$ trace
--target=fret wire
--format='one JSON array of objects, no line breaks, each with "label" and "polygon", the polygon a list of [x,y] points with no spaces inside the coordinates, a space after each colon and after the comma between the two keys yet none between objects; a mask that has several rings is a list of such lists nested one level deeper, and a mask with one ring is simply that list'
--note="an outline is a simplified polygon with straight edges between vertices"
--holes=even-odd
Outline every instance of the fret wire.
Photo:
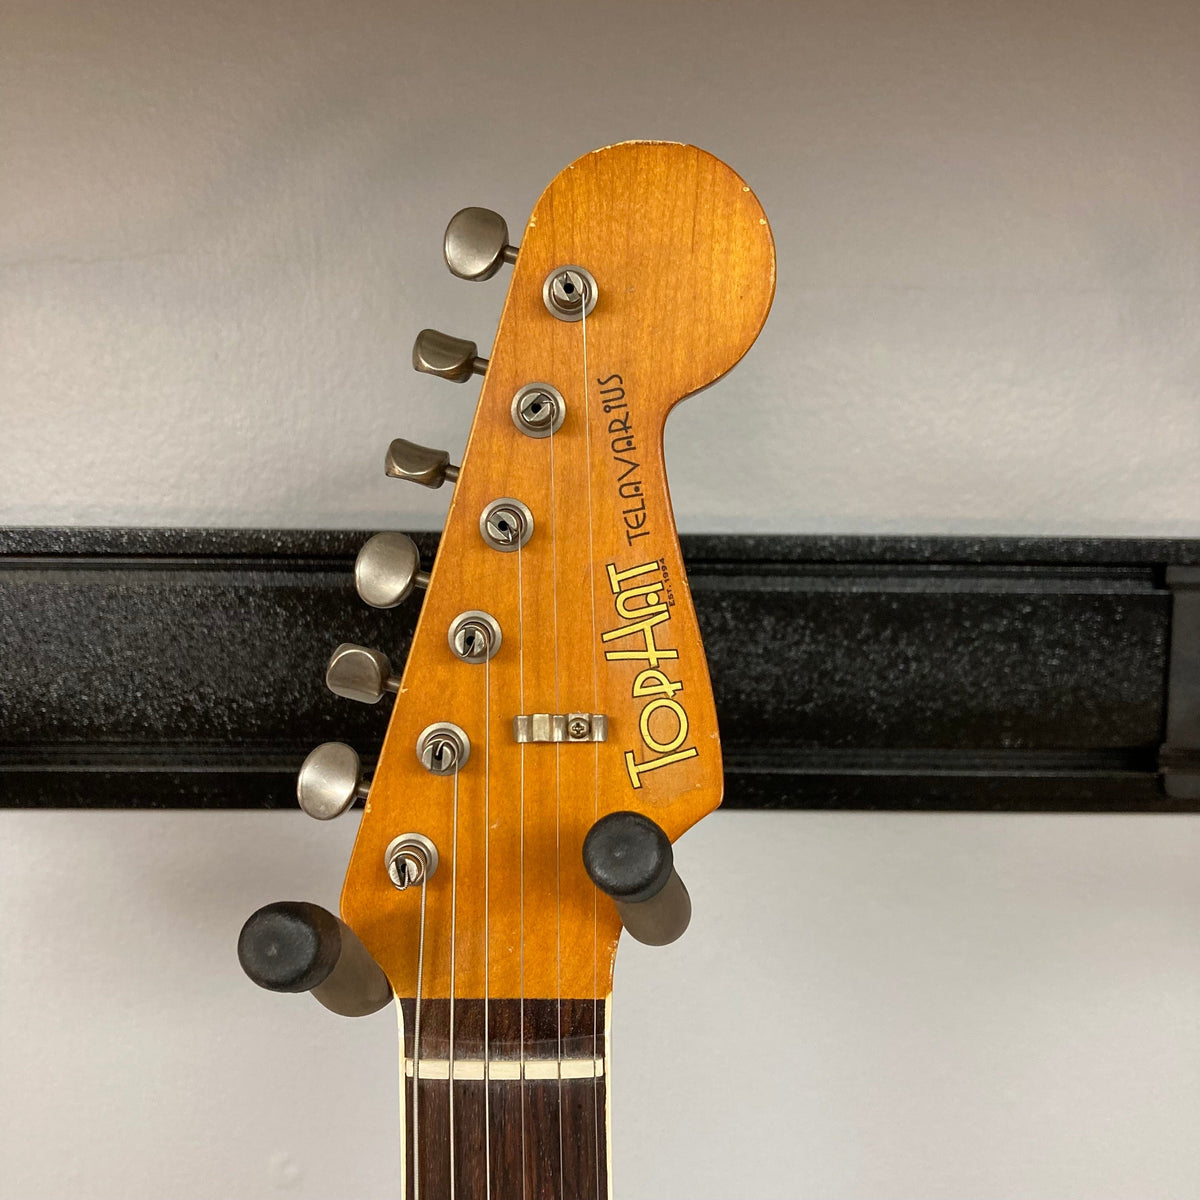
[{"label": "fret wire", "polygon": [[[522,1064],[516,1060],[490,1059],[486,1064],[482,1058],[475,1059],[455,1056],[454,1080],[476,1082],[487,1079],[495,1082],[548,1081],[561,1079],[574,1081],[601,1078],[606,1074],[603,1056],[598,1055],[594,1058],[528,1059]],[[405,1065],[405,1076],[412,1079],[416,1070],[420,1069],[420,1079],[441,1081],[449,1078],[449,1060],[425,1057],[418,1065],[409,1060]]]},{"label": "fret wire", "polygon": [[[594,1152],[605,1155],[605,1120],[600,1120],[596,1142],[596,1115],[606,1112],[600,1090],[605,1087],[610,1064],[602,1040],[591,1055],[592,996],[564,993],[562,1007],[563,1060],[555,1058],[557,1000],[554,996],[526,1001],[527,1039],[525,1064],[518,1061],[518,997],[491,999],[492,1040],[485,1063],[482,1037],[483,995],[456,997],[454,1067],[451,1075],[448,1036],[449,995],[435,1000],[424,995],[422,984],[419,1058],[416,1049],[412,990],[403,1006],[408,1025],[407,1058],[401,1068],[402,1093],[420,1095],[415,1132],[410,1108],[407,1144],[411,1155],[414,1136],[420,1142],[416,1168],[411,1159],[404,1174],[410,1200],[444,1200],[448,1198],[446,1128],[436,1129],[444,1114],[438,1108],[452,1081],[455,1095],[455,1192],[467,1200],[485,1200],[485,1181],[478,1154],[485,1148],[479,1125],[485,1109],[480,1088],[489,1088],[496,1125],[492,1130],[492,1183],[494,1200],[522,1200],[516,1156],[521,1150],[517,1108],[524,1098],[534,1122],[527,1129],[525,1178],[530,1199],[557,1200],[560,1168],[556,1162],[558,1131],[553,1109],[560,1085],[563,1097],[563,1200],[593,1200],[598,1161],[587,1157]],[[600,1196],[606,1197],[606,1159],[599,1159]],[[599,1099],[600,1108],[589,1112],[589,1102]],[[607,1028],[601,1013],[598,1028]]]}]

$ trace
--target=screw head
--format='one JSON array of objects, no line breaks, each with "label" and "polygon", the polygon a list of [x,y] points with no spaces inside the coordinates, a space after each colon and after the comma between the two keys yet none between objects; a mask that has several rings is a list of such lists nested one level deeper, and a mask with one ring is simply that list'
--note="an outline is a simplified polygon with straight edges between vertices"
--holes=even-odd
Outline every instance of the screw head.
[{"label": "screw head", "polygon": [[462,658],[471,659],[485,656],[488,645],[487,633],[479,626],[472,623],[467,623],[455,634],[455,647]]},{"label": "screw head", "polygon": [[431,771],[441,774],[449,773],[457,765],[458,755],[457,748],[452,740],[444,737],[434,737],[429,740],[423,749],[421,757],[424,764]]}]

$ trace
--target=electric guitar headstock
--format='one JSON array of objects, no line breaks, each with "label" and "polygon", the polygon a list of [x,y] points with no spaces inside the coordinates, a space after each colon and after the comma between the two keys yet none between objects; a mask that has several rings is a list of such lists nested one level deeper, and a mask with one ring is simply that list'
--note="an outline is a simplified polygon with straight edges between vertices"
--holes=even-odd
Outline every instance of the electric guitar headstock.
[{"label": "electric guitar headstock", "polygon": [[335,742],[316,748],[297,784],[301,807],[323,819],[366,799],[337,917],[299,901],[267,906],[246,922],[238,952],[251,979],[274,990],[310,990],[332,1010],[357,1016],[397,998],[405,1051],[405,1194],[530,1197],[607,1197],[607,1007],[619,932],[662,945],[686,928],[691,904],[672,863],[671,842],[721,802],[723,779],[716,713],[673,518],[663,460],[663,424],[674,403],[716,381],[746,353],[765,321],[774,292],[774,247],[766,217],[749,187],[723,163],[692,146],[641,141],[603,148],[569,165],[541,195],[517,248],[499,216],[477,208],[457,213],[445,235],[446,262],[460,278],[486,279],[511,262],[513,274],[489,361],[471,343],[426,330],[416,339],[414,367],[461,383],[483,374],[482,390],[462,463],[400,439],[387,452],[387,473],[428,486],[455,485],[437,557],[427,577],[404,534],[378,533],[361,550],[354,575],[363,601],[387,608],[428,587],[403,676],[377,650],[339,645],[327,678],[336,693],[367,702],[397,694],[375,776],[362,782],[356,752]]}]

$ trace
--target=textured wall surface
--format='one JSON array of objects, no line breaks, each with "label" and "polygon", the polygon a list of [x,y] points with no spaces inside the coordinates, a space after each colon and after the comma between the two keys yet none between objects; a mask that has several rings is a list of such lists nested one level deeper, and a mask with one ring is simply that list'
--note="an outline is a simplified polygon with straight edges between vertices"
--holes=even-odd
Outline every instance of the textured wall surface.
[{"label": "textured wall surface", "polygon": [[[499,208],[518,229],[543,185],[575,155],[632,136],[690,140],[726,159],[753,184],[771,217],[779,251],[779,295],[763,337],[735,374],[673,415],[666,443],[679,520],[685,529],[1200,535],[1200,155],[1200,20],[1193,0],[1070,0],[984,6],[953,0],[814,0],[810,3],[419,4],[400,0],[10,0],[0,10],[0,522],[437,528],[446,500],[384,479],[381,454],[394,435],[461,450],[476,394],[410,372],[413,334],[428,324],[490,342],[505,285],[454,282],[439,261],[443,222],[465,203]],[[679,849],[698,903],[694,929],[669,951],[621,950],[615,1005],[614,1177],[622,1200],[1200,1200],[1200,908],[1197,821],[1184,819],[725,814],[696,829]],[[308,1001],[260,995],[238,975],[232,941],[252,907],[288,895],[333,904],[352,829],[314,827],[288,814],[82,814],[0,813],[0,1199],[221,1200],[286,1195],[324,1200],[395,1195],[395,1039],[387,1016],[339,1023]]]},{"label": "textured wall surface", "polygon": [[773,222],[780,264],[776,308],[759,343],[735,374],[673,415],[666,446],[681,524],[691,530],[1039,532],[1193,534],[1200,530],[1200,414],[1194,394],[1200,355],[1200,19],[1191,0],[1094,0],[991,6],[948,0],[819,0],[815,3],[418,4],[399,0],[204,0],[183,6],[143,0],[12,0],[1,15],[4,168],[0,178],[1,510],[7,522],[438,527],[446,500],[384,479],[381,454],[394,435],[462,449],[476,392],[411,373],[410,341],[424,324],[460,332],[489,346],[506,285],[455,282],[439,261],[443,223],[462,204],[495,206],[519,230],[541,188],[571,159],[597,146],[636,136],[691,141],[725,158],[754,186]]},{"label": "textured wall surface", "polygon": [[[1185,1200],[1200,1196],[1200,826],[1193,818],[869,815],[718,813],[681,839],[676,858],[694,896],[693,927],[669,949],[621,944],[613,1005],[613,1180],[617,1200]],[[0,1025],[0,1195],[6,1200],[223,1200],[286,1195],[321,1200],[396,1197],[398,1176],[396,1028],[391,1008],[358,1022],[335,1018],[306,996],[271,996],[243,978],[233,950],[239,924],[258,905],[285,896],[334,905],[355,821],[319,825],[298,814],[0,813],[3,1015]]]}]

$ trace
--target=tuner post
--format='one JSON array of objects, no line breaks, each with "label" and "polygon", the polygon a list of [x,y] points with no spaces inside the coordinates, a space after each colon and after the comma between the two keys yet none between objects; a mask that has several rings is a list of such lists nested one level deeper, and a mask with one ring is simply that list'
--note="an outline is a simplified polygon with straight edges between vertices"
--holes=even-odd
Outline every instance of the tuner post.
[{"label": "tuner post", "polygon": [[246,921],[239,936],[237,952],[240,964],[248,977],[261,988],[280,993],[310,992],[328,1010],[347,1017],[363,1016],[378,1011],[392,999],[392,990],[385,974],[357,936],[344,922],[322,907],[309,902],[283,901],[260,908]]},{"label": "tuner post", "polygon": [[594,885],[613,899],[624,928],[635,939],[648,945],[668,945],[685,933],[691,918],[691,899],[673,864],[673,851],[669,838],[657,823],[642,814],[631,811],[621,811],[606,815],[594,824],[584,840],[583,857],[585,868]]}]

